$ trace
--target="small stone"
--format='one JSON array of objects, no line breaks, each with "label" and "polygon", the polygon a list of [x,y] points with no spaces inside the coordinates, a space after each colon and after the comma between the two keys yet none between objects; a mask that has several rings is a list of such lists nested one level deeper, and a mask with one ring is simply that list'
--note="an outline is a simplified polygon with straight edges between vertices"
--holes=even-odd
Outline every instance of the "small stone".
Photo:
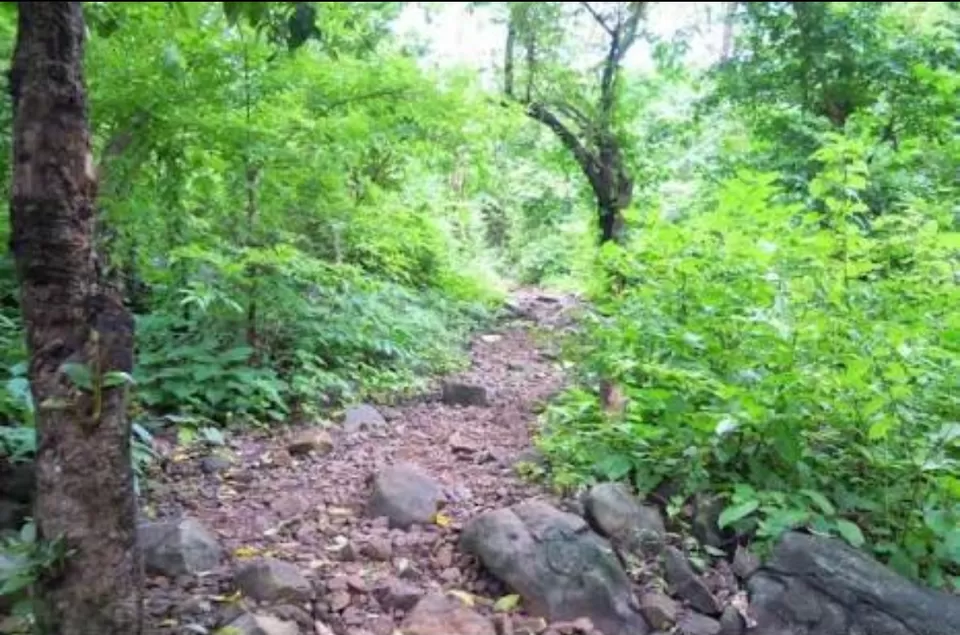
[{"label": "small stone", "polygon": [[406,612],[412,609],[424,596],[424,591],[418,587],[406,581],[391,578],[377,585],[371,593],[383,609],[388,611],[397,610]]},{"label": "small stone", "polygon": [[336,612],[340,612],[347,608],[351,603],[351,594],[347,591],[336,591],[330,595],[328,599],[331,609]]},{"label": "small stone", "polygon": [[369,589],[364,579],[359,576],[350,576],[346,581],[347,587],[352,591],[358,593],[368,593]]},{"label": "small stone", "polygon": [[481,341],[485,343],[494,343],[498,342],[502,340],[502,336],[498,334],[485,334],[480,336]]},{"label": "small stone", "polygon": [[303,602],[311,600],[313,595],[313,590],[310,584],[302,575],[297,567],[289,563],[269,558],[264,558],[246,564],[237,571],[236,582],[241,591],[247,596],[258,601],[267,602]]},{"label": "small stone", "polygon": [[441,580],[448,583],[452,584],[456,583],[460,580],[461,576],[461,571],[456,568],[451,567],[443,570],[440,575]]},{"label": "small stone", "polygon": [[548,627],[546,620],[541,617],[517,617],[514,622],[514,626],[516,635],[540,635],[546,631]]},{"label": "small stone", "polygon": [[457,600],[444,595],[433,594],[422,599],[406,618],[401,629],[404,635],[497,635],[491,622]]},{"label": "small stone", "polygon": [[679,631],[684,635],[720,635],[721,631],[720,623],[713,619],[697,613],[691,612],[686,615],[679,621],[678,626]]},{"label": "small stone", "polygon": [[720,619],[720,635],[743,635],[746,631],[746,623],[743,617],[737,609],[732,606],[727,606]]},{"label": "small stone", "polygon": [[437,566],[442,569],[451,567],[453,563],[453,559],[454,555],[452,546],[446,543],[437,553],[434,560]]},{"label": "small stone", "polygon": [[333,440],[328,432],[321,428],[310,428],[298,432],[288,444],[287,447],[288,453],[292,456],[302,456],[314,453],[322,455],[327,454],[333,450],[334,446]]},{"label": "small stone", "polygon": [[216,539],[200,522],[190,517],[177,521],[150,522],[141,524],[138,530],[146,571],[150,575],[162,575],[173,578],[183,575],[193,575],[214,569],[219,565],[222,557],[222,551]]},{"label": "small stone", "polygon": [[401,463],[383,469],[374,479],[373,490],[368,506],[367,515],[373,518],[384,516],[390,518],[390,527],[407,529],[416,524],[429,524],[433,519],[441,503],[445,500],[443,489],[437,481],[418,466],[408,463]]},{"label": "small stone", "polygon": [[752,576],[760,567],[760,560],[750,551],[746,547],[738,546],[735,552],[732,564],[732,568],[735,575],[742,580],[746,580]]},{"label": "small stone", "polygon": [[441,399],[444,404],[449,405],[488,407],[490,403],[489,395],[487,389],[483,386],[460,382],[447,381],[443,383],[441,390]]},{"label": "small stone", "polygon": [[224,471],[230,468],[231,462],[228,458],[217,455],[211,455],[213,456],[204,457],[200,463],[200,469],[204,474],[211,475]]},{"label": "small stone", "polygon": [[663,553],[666,579],[672,588],[675,595],[689,602],[693,608],[702,613],[713,616],[719,616],[722,610],[717,600],[702,579],[695,573],[685,555],[674,547],[667,547]]},{"label": "small stone", "polygon": [[391,559],[393,552],[392,544],[390,540],[381,536],[372,536],[360,546],[360,554],[373,560],[385,562]]},{"label": "small stone", "polygon": [[326,551],[332,559],[342,562],[352,562],[357,558],[352,545],[346,537],[342,536],[336,536],[332,544],[326,546]]},{"label": "small stone", "polygon": [[669,597],[662,593],[656,592],[651,592],[646,594],[641,598],[640,605],[641,612],[648,623],[656,629],[664,631],[668,630],[676,623],[679,610],[677,603]]},{"label": "small stone", "polygon": [[226,632],[237,635],[300,635],[301,631],[295,622],[289,622],[267,615],[245,613],[228,624],[226,629],[217,632]]},{"label": "small stone", "polygon": [[364,430],[371,431],[382,429],[387,426],[386,420],[380,412],[374,407],[368,404],[361,404],[347,408],[344,414],[343,429],[348,434],[353,434]]},{"label": "small stone", "polygon": [[477,447],[475,443],[458,432],[454,432],[447,440],[451,450],[455,453],[466,454],[471,454],[477,451]]}]

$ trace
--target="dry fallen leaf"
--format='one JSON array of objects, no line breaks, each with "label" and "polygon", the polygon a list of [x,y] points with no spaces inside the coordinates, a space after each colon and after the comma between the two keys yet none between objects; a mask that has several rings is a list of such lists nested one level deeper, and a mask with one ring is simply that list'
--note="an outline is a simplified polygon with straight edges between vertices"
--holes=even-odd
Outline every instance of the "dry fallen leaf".
[{"label": "dry fallen leaf", "polygon": [[434,524],[440,527],[445,528],[451,526],[452,520],[450,517],[438,512],[434,517]]},{"label": "dry fallen leaf", "polygon": [[473,608],[475,605],[475,600],[473,595],[467,592],[460,590],[449,590],[446,595],[451,595],[459,600],[468,607]]},{"label": "dry fallen leaf", "polygon": [[241,546],[234,550],[234,556],[239,559],[247,559],[255,557],[261,554],[258,548],[250,546]]}]

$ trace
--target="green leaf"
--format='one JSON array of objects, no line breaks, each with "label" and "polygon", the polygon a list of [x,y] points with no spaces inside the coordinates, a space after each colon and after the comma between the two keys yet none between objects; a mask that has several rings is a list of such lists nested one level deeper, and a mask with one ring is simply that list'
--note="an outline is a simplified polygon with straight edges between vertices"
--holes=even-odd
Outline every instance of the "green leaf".
[{"label": "green leaf", "polygon": [[851,545],[859,548],[865,544],[865,538],[859,527],[852,522],[845,519],[836,519],[836,525],[837,531]]},{"label": "green leaf", "polygon": [[75,385],[86,390],[93,390],[92,372],[88,365],[75,362],[65,362],[61,367],[61,369],[71,381]]},{"label": "green leaf", "polygon": [[733,506],[727,507],[720,515],[718,521],[718,527],[722,529],[736,522],[745,518],[757,510],[761,504],[757,499],[752,499]]},{"label": "green leaf", "polygon": [[801,493],[811,499],[815,503],[822,513],[828,516],[836,515],[836,509],[824,495],[813,490],[806,489],[801,491]]},{"label": "green leaf", "polygon": [[514,610],[519,606],[520,596],[516,594],[511,594],[502,597],[497,600],[493,607],[495,612],[508,612]]},{"label": "green leaf", "polygon": [[122,371],[112,371],[105,374],[103,378],[102,386],[107,388],[125,384],[133,385],[136,383],[133,377],[129,373]]}]

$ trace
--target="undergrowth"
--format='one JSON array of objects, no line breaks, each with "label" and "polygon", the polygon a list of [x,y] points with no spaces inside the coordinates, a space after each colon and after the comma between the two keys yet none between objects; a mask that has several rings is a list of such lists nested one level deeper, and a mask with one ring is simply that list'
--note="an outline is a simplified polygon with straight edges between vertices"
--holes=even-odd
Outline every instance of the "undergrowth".
[{"label": "undergrowth", "polygon": [[[669,481],[685,496],[704,491],[723,495],[728,502],[719,522],[725,529],[755,536],[761,548],[785,530],[798,527],[841,536],[855,546],[864,545],[893,568],[938,587],[960,588],[960,328],[959,245],[948,206],[920,197],[899,200],[896,212],[870,219],[860,197],[868,182],[865,144],[837,134],[815,157],[824,166],[810,185],[808,204],[787,202],[774,173],[744,172],[723,182],[704,210],[676,223],[650,217],[629,250],[610,249],[605,265],[628,282],[623,294],[600,293],[583,325],[584,334],[572,340],[566,356],[577,361],[577,383],[556,399],[545,415],[539,446],[551,457],[554,481],[563,486],[632,477],[641,494]],[[628,401],[622,415],[603,410],[596,386],[604,377],[618,384]]]}]

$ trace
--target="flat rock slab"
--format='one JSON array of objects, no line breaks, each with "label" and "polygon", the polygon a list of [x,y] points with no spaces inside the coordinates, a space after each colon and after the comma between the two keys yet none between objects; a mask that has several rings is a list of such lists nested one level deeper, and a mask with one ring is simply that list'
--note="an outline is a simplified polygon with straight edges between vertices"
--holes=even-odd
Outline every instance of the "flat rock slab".
[{"label": "flat rock slab", "polygon": [[511,507],[484,513],[470,521],[464,529],[461,539],[463,550],[476,556],[489,571],[522,597],[528,612],[554,622],[589,618],[604,635],[644,635],[650,631],[632,594],[630,581],[608,542],[592,531],[579,516],[560,511],[541,501],[529,500]]},{"label": "flat rock slab", "polygon": [[494,627],[490,620],[480,615],[454,598],[438,594],[431,594],[420,600],[405,620],[401,632],[405,635],[497,635]]},{"label": "flat rock slab", "polygon": [[782,537],[768,563],[752,576],[748,584],[756,626],[750,633],[756,635],[956,635],[960,632],[960,597],[922,587],[897,574],[862,552],[837,539],[818,537],[790,531]]},{"label": "flat rock slab", "polygon": [[193,575],[214,569],[219,566],[223,553],[217,540],[197,519],[186,518],[177,520],[141,523],[138,528],[138,535],[147,573],[161,575],[173,578],[182,575]]},{"label": "flat rock slab", "polygon": [[384,469],[375,477],[371,496],[366,513],[372,518],[385,517],[389,519],[390,527],[406,529],[415,524],[427,524],[432,522],[440,504],[445,498],[442,486],[424,470],[412,463],[400,463]]},{"label": "flat rock slab", "polygon": [[270,558],[263,558],[243,565],[238,570],[236,576],[236,584],[246,596],[261,602],[300,602],[309,601],[313,595],[312,586],[303,576],[295,565]]}]

